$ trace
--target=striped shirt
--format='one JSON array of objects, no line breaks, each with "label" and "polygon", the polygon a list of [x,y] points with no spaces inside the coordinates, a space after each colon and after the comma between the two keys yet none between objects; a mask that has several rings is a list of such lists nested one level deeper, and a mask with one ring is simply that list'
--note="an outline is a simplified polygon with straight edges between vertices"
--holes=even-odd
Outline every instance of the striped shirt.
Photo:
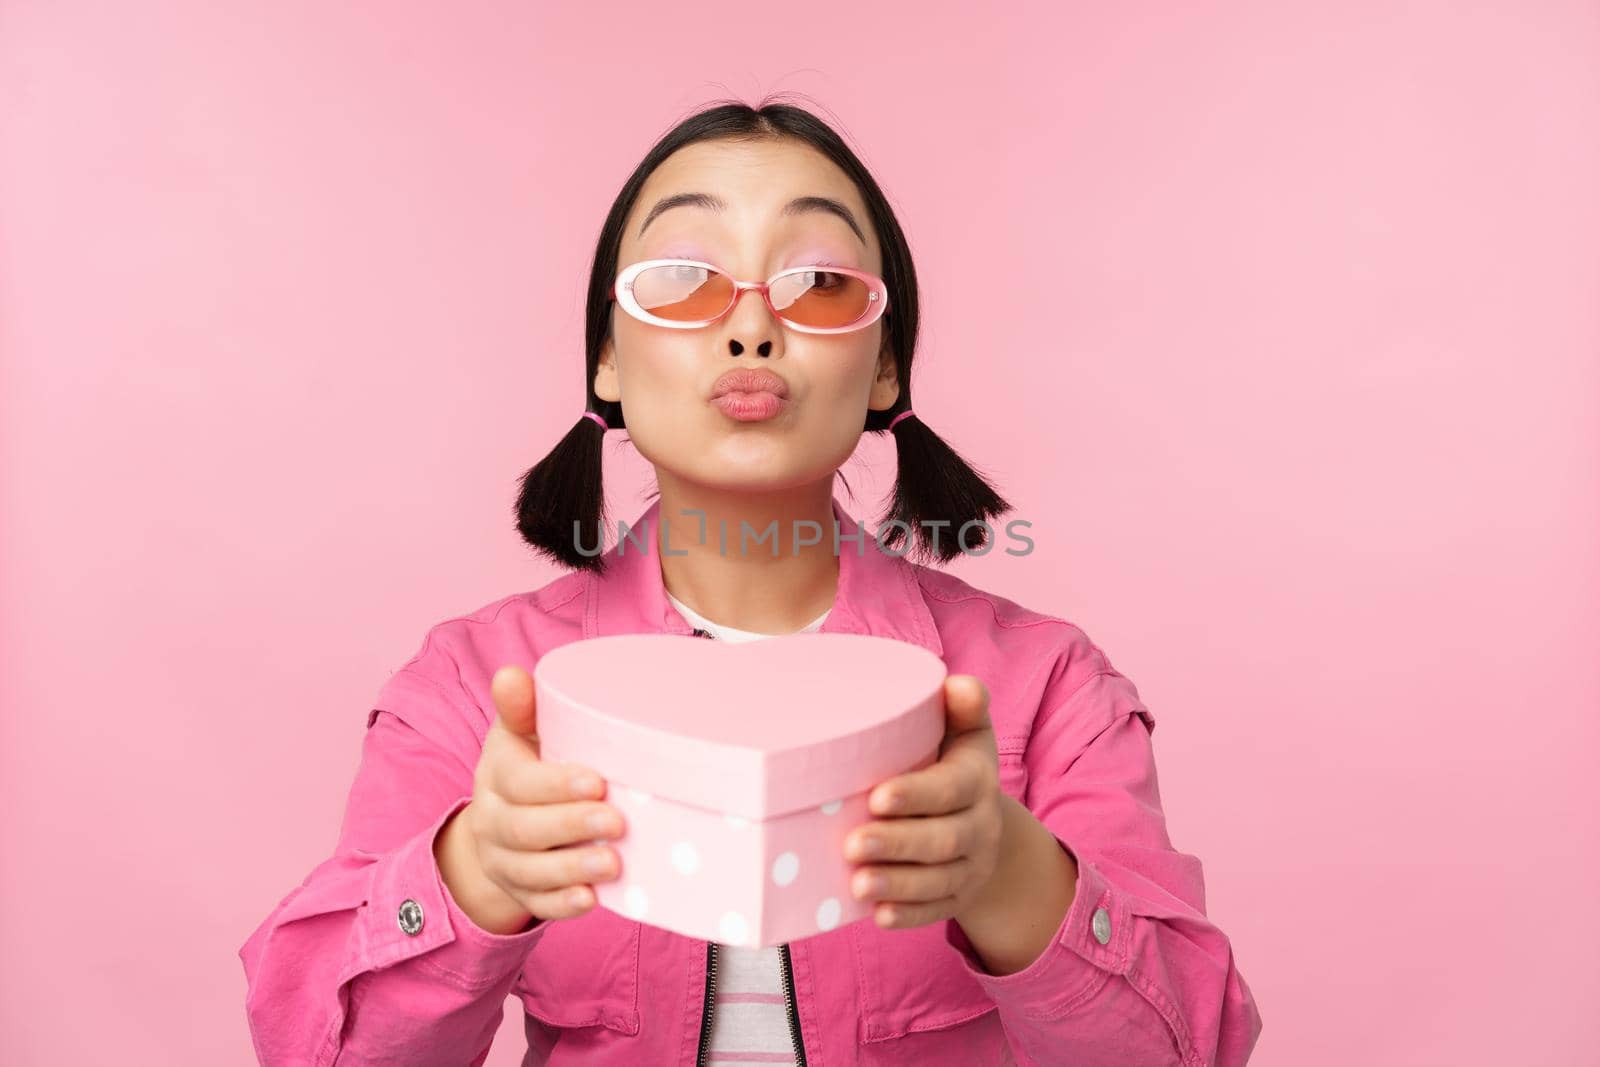
[{"label": "striped shirt", "polygon": [[[717,948],[717,970],[708,1061],[721,1067],[756,1067],[760,1065],[792,1065],[797,1063],[783,984],[780,950],[778,946],[755,949],[718,943]],[[695,612],[669,592],[666,597],[690,624],[724,641],[749,641],[771,636],[718,625]],[[825,612],[800,632],[814,631],[822,625],[829,612]]]}]

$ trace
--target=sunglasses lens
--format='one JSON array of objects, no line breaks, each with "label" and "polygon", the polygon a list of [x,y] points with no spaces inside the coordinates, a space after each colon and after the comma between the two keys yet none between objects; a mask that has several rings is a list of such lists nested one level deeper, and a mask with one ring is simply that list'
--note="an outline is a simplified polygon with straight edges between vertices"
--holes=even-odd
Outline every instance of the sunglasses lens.
[{"label": "sunglasses lens", "polygon": [[702,267],[680,264],[670,264],[647,268],[634,277],[632,293],[642,308],[657,317],[674,321],[700,321],[713,319],[727,307],[733,291],[732,281],[725,275]]},{"label": "sunglasses lens", "polygon": [[770,295],[773,304],[783,318],[800,325],[821,328],[838,328],[848,325],[862,317],[869,309],[872,289],[865,281],[852,275],[828,271],[824,268],[816,268],[785,275],[773,282]]}]

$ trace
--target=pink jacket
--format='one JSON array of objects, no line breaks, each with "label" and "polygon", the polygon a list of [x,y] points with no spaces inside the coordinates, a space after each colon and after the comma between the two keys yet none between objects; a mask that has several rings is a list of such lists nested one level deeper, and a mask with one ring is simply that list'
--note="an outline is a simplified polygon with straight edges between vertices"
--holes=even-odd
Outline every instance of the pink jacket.
[{"label": "pink jacket", "polygon": [[[988,973],[954,920],[889,931],[865,919],[787,945],[798,1061],[811,1067],[1044,1065],[1125,1067],[1243,1065],[1262,1031],[1260,1016],[1225,933],[1206,918],[1202,863],[1168,841],[1150,740],[1155,720],[1131,683],[1081,629],[884,551],[834,499],[842,540],[837,600],[821,631],[879,634],[928,647],[955,673],[976,674],[990,690],[1002,789],[1025,804],[1077,859],[1076,896],[1047,948],[1026,969],[1000,977]],[[257,1058],[266,1065],[482,1065],[511,992],[525,1008],[526,1065],[648,1067],[698,1064],[709,1028],[708,944],[600,908],[509,936],[485,932],[461,913],[442,884],[431,846],[440,827],[472,795],[474,770],[493,715],[489,678],[503,664],[532,667],[546,649],[603,634],[692,631],[666,599],[658,555],[625,540],[612,549],[604,576],[577,571],[432,627],[416,654],[384,684],[372,709],[337,848],[257,926],[239,951],[247,979],[246,1009]],[[634,522],[635,538],[654,545],[659,499]],[[671,540],[680,545],[693,520],[673,520]]]}]

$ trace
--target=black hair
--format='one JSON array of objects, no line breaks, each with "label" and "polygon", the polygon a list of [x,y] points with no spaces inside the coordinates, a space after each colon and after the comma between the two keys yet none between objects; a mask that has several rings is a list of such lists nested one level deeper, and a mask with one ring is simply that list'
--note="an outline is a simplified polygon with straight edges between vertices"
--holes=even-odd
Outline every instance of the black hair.
[{"label": "black hair", "polygon": [[[882,250],[884,280],[890,297],[882,321],[900,384],[900,397],[889,411],[867,410],[863,432],[885,432],[896,416],[911,406],[911,371],[919,324],[918,286],[908,243],[888,202],[869,172],[834,130],[808,110],[788,104],[765,102],[757,108],[735,100],[706,107],[676,125],[656,142],[619,191],[599,235],[587,291],[585,409],[601,415],[612,430],[626,427],[621,404],[601,400],[594,394],[594,380],[611,323],[610,297],[626,221],[647,178],[673,153],[696,142],[792,139],[811,146],[833,162],[853,181],[864,200]],[[913,413],[893,426],[899,468],[880,543],[897,549],[911,530],[917,539],[904,553],[914,558],[950,560],[964,548],[973,551],[989,541],[986,520],[1012,509],[991,484]],[[602,450],[605,428],[582,414],[546,457],[524,473],[515,506],[516,526],[523,539],[538,552],[572,568],[600,571],[604,568]],[[941,535],[932,535],[926,523],[948,525]],[[958,538],[969,521],[978,524]]]}]

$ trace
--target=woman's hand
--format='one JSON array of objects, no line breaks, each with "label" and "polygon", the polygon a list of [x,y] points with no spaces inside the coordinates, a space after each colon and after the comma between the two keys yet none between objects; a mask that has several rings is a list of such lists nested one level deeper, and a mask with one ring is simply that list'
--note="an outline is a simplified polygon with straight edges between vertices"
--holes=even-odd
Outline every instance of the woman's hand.
[{"label": "woman's hand", "polygon": [[615,849],[601,840],[619,837],[625,829],[621,811],[603,800],[605,781],[589,767],[546,762],[540,756],[532,677],[519,666],[498,669],[490,685],[498,714],[488,731],[475,772],[472,800],[449,821],[437,850],[444,876],[460,907],[482,927],[501,933],[521,930],[531,917],[546,920],[580,916],[596,905],[593,882],[615,879],[621,868]]},{"label": "woman's hand", "polygon": [[[973,675],[950,675],[945,681],[946,731],[936,763],[878,784],[869,797],[869,809],[881,818],[857,828],[846,841],[845,854],[849,862],[863,864],[853,874],[852,891],[857,898],[879,901],[873,915],[878,926],[888,928],[912,927],[955,917],[979,897],[995,872],[1001,850],[1004,798],[999,785],[997,748],[988,711],[989,699],[986,687]],[[862,847],[874,841],[882,847],[873,853]]]}]

